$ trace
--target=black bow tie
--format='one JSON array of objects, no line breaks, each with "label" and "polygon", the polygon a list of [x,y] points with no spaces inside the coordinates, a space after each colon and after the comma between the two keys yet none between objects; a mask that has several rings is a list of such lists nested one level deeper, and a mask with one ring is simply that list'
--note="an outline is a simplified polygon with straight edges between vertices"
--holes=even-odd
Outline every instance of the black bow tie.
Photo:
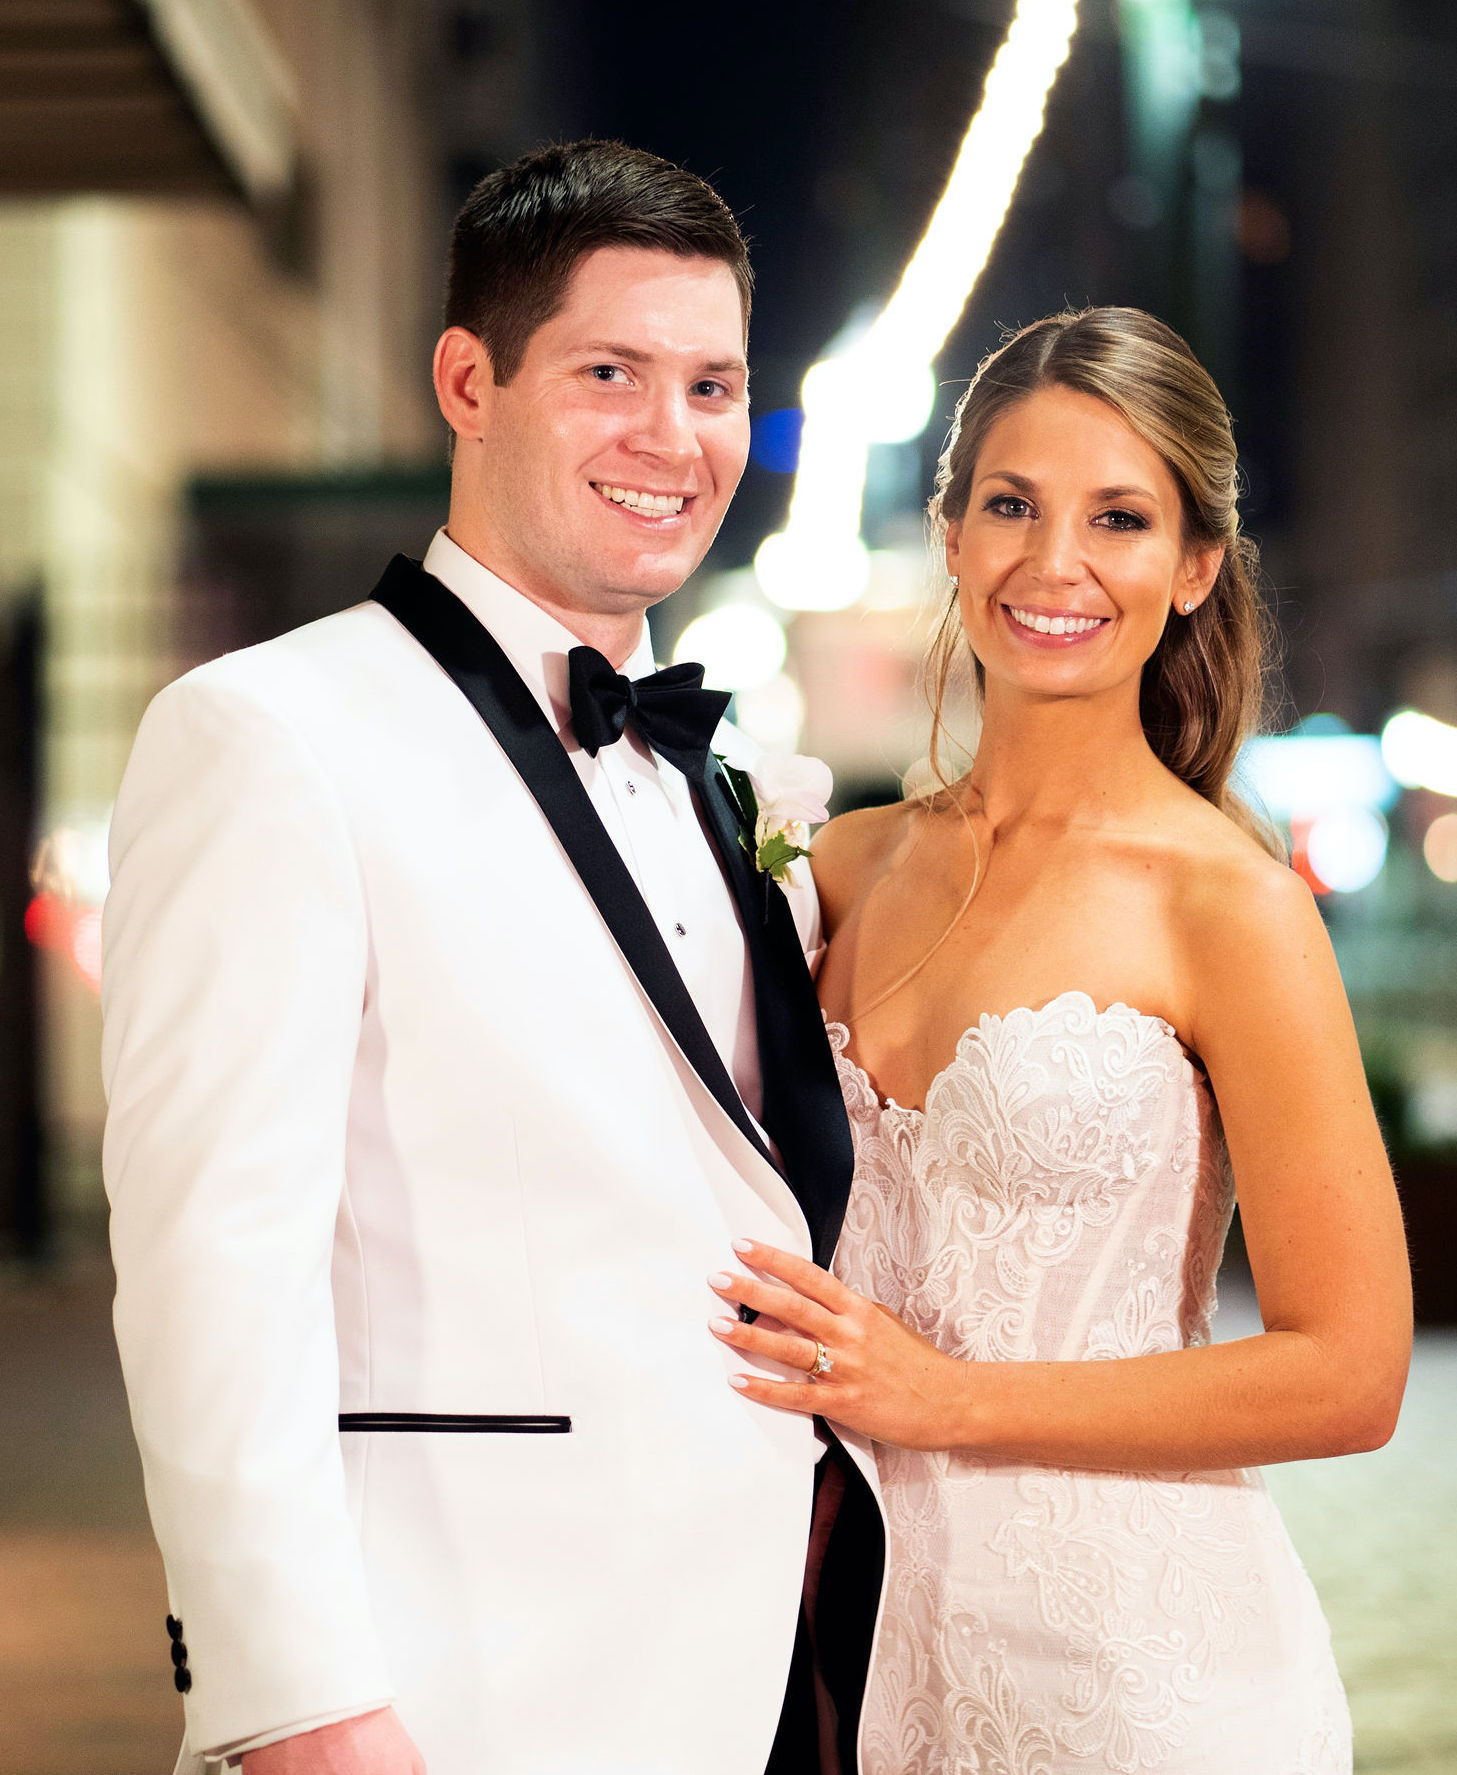
[{"label": "black bow tie", "polygon": [[589,645],[572,648],[568,654],[571,719],[577,741],[590,756],[620,739],[629,722],[649,748],[696,781],[702,778],[712,738],[730,700],[730,692],[702,690],[704,667],[685,661],[633,682],[615,671],[607,658]]}]

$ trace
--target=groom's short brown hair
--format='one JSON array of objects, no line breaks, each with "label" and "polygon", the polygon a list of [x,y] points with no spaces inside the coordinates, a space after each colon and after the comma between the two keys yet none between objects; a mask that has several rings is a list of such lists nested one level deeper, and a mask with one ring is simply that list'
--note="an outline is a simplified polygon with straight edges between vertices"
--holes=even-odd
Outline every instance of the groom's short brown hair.
[{"label": "groom's short brown hair", "polygon": [[475,186],[457,216],[452,233],[444,324],[475,332],[490,353],[495,383],[506,384],[516,374],[532,334],[562,307],[575,265],[584,254],[605,246],[629,246],[718,260],[730,267],[738,285],[747,330],[753,281],[745,242],[732,212],[706,181],[664,159],[615,141],[584,140],[540,149],[485,177]]}]

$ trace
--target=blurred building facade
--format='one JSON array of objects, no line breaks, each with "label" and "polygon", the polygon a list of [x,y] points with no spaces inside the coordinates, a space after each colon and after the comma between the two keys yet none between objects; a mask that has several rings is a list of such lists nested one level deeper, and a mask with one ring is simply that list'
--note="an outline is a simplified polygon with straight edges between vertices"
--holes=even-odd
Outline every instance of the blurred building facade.
[{"label": "blurred building facade", "polygon": [[[145,701],[199,651],[180,587],[189,486],[201,475],[356,472],[440,456],[439,428],[422,369],[433,333],[440,220],[429,104],[435,16],[406,0],[148,0],[27,0],[0,15],[0,602],[11,695],[35,694],[41,716],[32,760],[24,733],[9,734],[9,843],[44,840],[33,894],[13,866],[4,885],[3,1019],[20,1029],[34,999],[41,1037],[34,1054],[9,1054],[0,1178],[0,1225],[10,1244],[36,1248],[51,1230],[100,1218],[96,896],[104,889],[103,827]],[[26,1110],[33,1077],[39,1116]]]}]

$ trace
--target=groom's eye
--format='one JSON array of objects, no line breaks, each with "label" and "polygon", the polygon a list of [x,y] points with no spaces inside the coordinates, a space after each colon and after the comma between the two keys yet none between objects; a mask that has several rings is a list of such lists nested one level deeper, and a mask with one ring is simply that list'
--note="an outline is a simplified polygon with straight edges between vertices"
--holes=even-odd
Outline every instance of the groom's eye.
[{"label": "groom's eye", "polygon": [[608,383],[619,377],[626,378],[626,373],[621,366],[606,364],[590,366],[589,374],[596,380],[600,382]]}]

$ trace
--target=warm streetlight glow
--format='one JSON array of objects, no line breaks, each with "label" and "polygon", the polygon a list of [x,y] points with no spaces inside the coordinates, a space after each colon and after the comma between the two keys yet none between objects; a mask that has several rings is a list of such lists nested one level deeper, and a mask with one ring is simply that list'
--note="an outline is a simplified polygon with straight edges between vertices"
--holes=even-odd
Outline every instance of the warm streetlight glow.
[{"label": "warm streetlight glow", "polygon": [[869,444],[915,438],[930,417],[933,362],[962,311],[989,257],[1016,188],[1023,164],[1042,127],[1047,98],[1069,49],[1077,20],[1076,0],[1019,0],[1010,29],[987,77],[982,103],[971,120],[945,191],[896,290],[877,319],[843,352],[813,365],[803,382],[805,420],[787,531],[766,539],[755,562],[765,595],[785,609],[823,610],[849,607],[863,591],[867,574],[859,534]]}]

